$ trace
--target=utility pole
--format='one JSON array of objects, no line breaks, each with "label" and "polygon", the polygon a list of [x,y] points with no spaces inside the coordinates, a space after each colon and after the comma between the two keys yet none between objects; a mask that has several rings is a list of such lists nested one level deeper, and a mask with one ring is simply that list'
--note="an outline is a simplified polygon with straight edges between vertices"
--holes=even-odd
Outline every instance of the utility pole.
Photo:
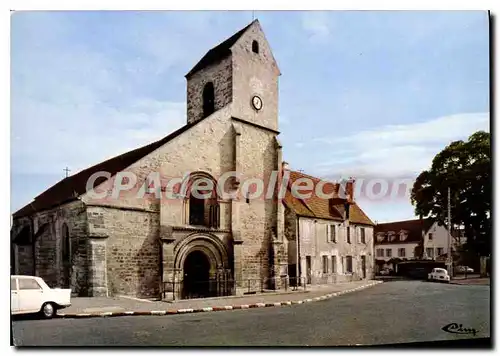
[{"label": "utility pole", "polygon": [[451,278],[452,274],[452,265],[453,261],[452,252],[452,245],[451,240],[452,242],[451,231],[451,206],[450,189],[448,186],[448,206],[447,210],[448,216],[448,264],[448,273]]}]

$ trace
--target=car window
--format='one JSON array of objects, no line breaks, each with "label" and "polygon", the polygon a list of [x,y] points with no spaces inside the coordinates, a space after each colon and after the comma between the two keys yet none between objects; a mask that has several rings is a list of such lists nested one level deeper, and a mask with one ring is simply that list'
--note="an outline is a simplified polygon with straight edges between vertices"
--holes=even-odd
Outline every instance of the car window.
[{"label": "car window", "polygon": [[15,278],[11,278],[11,290],[17,290],[16,280]]},{"label": "car window", "polygon": [[28,279],[23,278],[19,279],[19,289],[22,290],[27,290],[42,289],[41,287],[36,280],[32,279]]}]

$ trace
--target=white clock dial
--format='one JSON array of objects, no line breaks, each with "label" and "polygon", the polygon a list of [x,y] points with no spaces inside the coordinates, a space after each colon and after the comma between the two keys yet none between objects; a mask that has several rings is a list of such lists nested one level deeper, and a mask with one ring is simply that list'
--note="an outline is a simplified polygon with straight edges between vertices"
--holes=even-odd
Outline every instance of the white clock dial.
[{"label": "white clock dial", "polygon": [[262,107],[262,101],[260,97],[256,96],[255,95],[252,99],[252,104],[256,110],[260,110]]}]

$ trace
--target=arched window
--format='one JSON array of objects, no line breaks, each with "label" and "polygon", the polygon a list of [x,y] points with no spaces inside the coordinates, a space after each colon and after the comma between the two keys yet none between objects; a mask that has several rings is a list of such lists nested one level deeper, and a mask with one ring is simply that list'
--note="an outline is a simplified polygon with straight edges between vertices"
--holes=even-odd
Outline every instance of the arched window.
[{"label": "arched window", "polygon": [[194,225],[215,228],[219,228],[220,216],[220,209],[217,197],[215,180],[211,177],[203,173],[195,173],[190,179],[188,192],[189,196],[188,201],[189,206],[188,213],[189,219],[188,221],[189,225]]},{"label": "arched window", "polygon": [[252,52],[257,53],[258,55],[259,51],[259,45],[257,41],[255,39],[252,43]]},{"label": "arched window", "polygon": [[214,86],[212,82],[209,82],[205,84],[203,91],[203,117],[206,117],[212,114],[215,110],[215,109]]},{"label": "arched window", "polygon": [[69,264],[71,261],[71,252],[70,239],[68,226],[64,223],[62,226],[62,235],[61,233],[62,239],[62,246],[61,250],[62,256],[62,260],[64,264]]}]

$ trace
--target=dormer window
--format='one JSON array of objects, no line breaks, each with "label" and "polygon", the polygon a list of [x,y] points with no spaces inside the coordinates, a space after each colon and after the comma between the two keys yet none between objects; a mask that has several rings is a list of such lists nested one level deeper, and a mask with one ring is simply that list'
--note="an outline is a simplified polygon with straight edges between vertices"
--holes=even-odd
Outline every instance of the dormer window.
[{"label": "dormer window", "polygon": [[405,241],[407,239],[408,235],[408,231],[404,230],[401,230],[399,234],[400,238],[400,241]]},{"label": "dormer window", "polygon": [[383,241],[385,237],[385,233],[384,232],[380,232],[378,233],[377,234],[377,240],[378,242],[382,242]]},{"label": "dormer window", "polygon": [[256,53],[257,55],[259,52],[259,45],[257,41],[255,39],[252,43],[252,52]]},{"label": "dormer window", "polygon": [[396,238],[396,233],[393,231],[389,231],[388,234],[388,240],[391,242],[395,240]]}]

